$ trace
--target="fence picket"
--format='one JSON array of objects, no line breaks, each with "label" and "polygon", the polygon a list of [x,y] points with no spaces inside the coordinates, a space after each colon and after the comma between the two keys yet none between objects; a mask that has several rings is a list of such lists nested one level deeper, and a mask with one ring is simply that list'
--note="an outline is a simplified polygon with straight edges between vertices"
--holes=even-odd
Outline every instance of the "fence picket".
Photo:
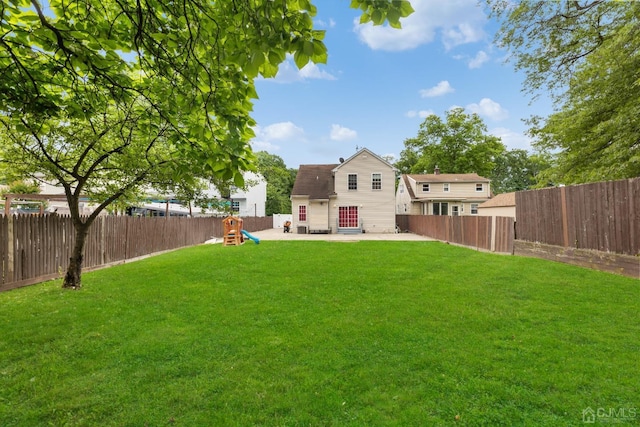
[{"label": "fence picket", "polygon": [[[89,269],[168,250],[200,244],[212,238],[222,236],[222,218],[207,217],[191,218],[139,218],[123,216],[102,216],[97,218],[90,228],[85,247],[83,268]],[[75,236],[75,231],[70,217],[59,215],[18,215],[0,218],[0,291],[28,285],[57,277],[67,269]],[[244,219],[244,228],[251,232],[273,227],[272,217],[252,217]]]}]

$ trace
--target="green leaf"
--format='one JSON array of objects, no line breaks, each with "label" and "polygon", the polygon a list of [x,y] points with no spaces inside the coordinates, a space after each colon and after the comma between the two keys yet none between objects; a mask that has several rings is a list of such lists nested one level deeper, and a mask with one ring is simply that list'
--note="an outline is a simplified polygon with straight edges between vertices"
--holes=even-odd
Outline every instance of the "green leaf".
[{"label": "green leaf", "polygon": [[385,17],[384,13],[376,8],[371,15],[371,19],[374,25],[380,25],[384,23]]},{"label": "green leaf", "polygon": [[245,183],[245,181],[243,175],[240,173],[236,173],[233,178],[234,180],[234,184],[238,187],[240,188],[244,187]]},{"label": "green leaf", "polygon": [[301,69],[308,64],[310,58],[305,53],[298,51],[297,50],[294,54],[294,61],[299,69]]}]

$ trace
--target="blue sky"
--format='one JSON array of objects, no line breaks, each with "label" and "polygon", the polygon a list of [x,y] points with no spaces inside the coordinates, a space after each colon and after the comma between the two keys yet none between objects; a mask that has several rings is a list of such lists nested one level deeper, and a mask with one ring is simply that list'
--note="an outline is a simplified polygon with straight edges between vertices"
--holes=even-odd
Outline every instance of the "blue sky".
[{"label": "blue sky", "polygon": [[315,0],[318,10],[315,20],[317,28],[326,29],[325,43],[329,51],[328,64],[310,64],[301,70],[297,69],[291,58],[284,63],[275,79],[260,79],[256,84],[260,99],[255,101],[253,116],[257,122],[256,136],[251,143],[255,151],[264,150],[281,157],[289,168],[297,168],[301,164],[337,163],[340,157],[348,158],[355,153],[357,147],[365,147],[382,156],[393,155],[397,160],[404,145],[404,140],[416,136],[426,114],[433,113],[443,118],[450,108],[458,106],[479,114],[487,126],[489,133],[499,136],[509,149],[517,148],[530,149],[530,140],[525,136],[526,126],[522,121],[534,114],[547,115],[552,111],[546,100],[532,102],[529,95],[522,92],[523,74],[515,72],[512,64],[504,62],[506,53],[493,45],[493,37],[498,25],[489,19],[476,0],[411,0],[415,13],[402,21],[403,29],[358,24],[359,11],[349,8],[349,0]]}]

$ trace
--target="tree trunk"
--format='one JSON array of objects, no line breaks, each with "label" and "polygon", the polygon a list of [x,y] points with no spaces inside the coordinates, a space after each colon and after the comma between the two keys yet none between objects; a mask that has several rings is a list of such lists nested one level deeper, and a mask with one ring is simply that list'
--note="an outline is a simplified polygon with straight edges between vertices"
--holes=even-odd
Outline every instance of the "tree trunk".
[{"label": "tree trunk", "polygon": [[73,250],[63,284],[63,288],[78,289],[81,287],[81,277],[83,262],[83,255],[86,238],[88,234],[88,226],[84,225],[80,226],[76,225],[76,232],[74,246]]}]

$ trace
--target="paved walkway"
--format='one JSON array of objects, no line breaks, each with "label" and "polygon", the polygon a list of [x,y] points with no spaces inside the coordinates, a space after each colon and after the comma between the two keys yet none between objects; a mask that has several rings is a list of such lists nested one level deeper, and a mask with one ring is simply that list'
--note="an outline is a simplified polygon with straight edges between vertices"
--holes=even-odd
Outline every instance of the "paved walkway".
[{"label": "paved walkway", "polygon": [[298,234],[294,232],[286,233],[281,229],[273,229],[251,232],[252,235],[262,240],[307,240],[330,241],[354,241],[369,240],[392,241],[430,241],[434,239],[410,233],[373,233],[351,234]]}]

